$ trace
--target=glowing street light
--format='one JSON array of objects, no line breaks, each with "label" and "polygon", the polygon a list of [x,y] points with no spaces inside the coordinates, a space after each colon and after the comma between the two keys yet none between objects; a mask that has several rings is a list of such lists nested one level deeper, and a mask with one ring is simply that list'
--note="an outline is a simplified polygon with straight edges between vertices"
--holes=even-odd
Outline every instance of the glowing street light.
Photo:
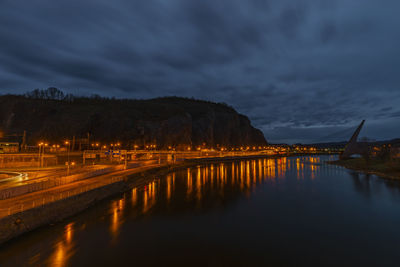
[{"label": "glowing street light", "polygon": [[39,149],[38,160],[39,167],[42,167],[42,163],[44,151],[44,143],[42,142],[38,144]]},{"label": "glowing street light", "polygon": [[65,141],[65,145],[67,145],[67,157],[68,161],[67,170],[67,175],[71,174],[70,173],[70,143],[67,139],[67,141]]}]

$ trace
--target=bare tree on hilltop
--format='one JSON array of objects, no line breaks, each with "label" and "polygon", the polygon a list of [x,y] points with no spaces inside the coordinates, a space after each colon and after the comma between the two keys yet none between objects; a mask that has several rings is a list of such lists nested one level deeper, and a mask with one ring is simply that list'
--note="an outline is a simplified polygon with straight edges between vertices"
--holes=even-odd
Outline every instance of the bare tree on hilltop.
[{"label": "bare tree on hilltop", "polygon": [[64,92],[54,87],[50,87],[44,90],[42,89],[36,89],[30,92],[25,93],[25,97],[35,99],[50,100],[64,100],[68,101],[69,100],[73,100],[74,96],[71,94],[64,94]]}]

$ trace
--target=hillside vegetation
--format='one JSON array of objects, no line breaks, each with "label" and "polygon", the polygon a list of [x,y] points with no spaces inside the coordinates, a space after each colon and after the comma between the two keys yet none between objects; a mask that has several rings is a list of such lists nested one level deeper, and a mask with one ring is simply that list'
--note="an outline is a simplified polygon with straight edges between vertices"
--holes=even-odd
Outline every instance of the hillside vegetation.
[{"label": "hillside vegetation", "polygon": [[81,138],[90,136],[91,140],[96,140],[102,142],[111,142],[118,141],[128,143],[132,145],[155,144],[159,147],[186,145],[198,146],[203,145],[210,147],[221,146],[266,145],[266,141],[261,131],[253,127],[247,117],[238,113],[231,107],[224,104],[178,97],[166,97],[147,100],[119,99],[102,98],[98,96],[88,97],[77,97],[65,94],[53,87],[46,90],[36,90],[24,95],[8,95],[0,96],[0,130],[9,134],[27,132],[27,142],[33,144],[41,140],[56,142],[74,136]]}]

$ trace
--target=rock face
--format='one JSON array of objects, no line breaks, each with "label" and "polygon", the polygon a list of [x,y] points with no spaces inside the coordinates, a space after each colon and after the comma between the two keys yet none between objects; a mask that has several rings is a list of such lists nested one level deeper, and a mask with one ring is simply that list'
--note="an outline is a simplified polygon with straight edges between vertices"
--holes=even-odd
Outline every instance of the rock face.
[{"label": "rock face", "polygon": [[184,98],[170,97],[147,100],[122,100],[99,98],[75,98],[67,100],[34,99],[21,96],[6,95],[8,96],[0,96],[0,131],[10,134],[27,132],[27,143],[35,144],[41,140],[57,143],[66,138],[85,138],[89,135],[91,141],[106,142],[113,142],[117,141],[132,145],[155,144],[159,147],[164,148],[170,146],[198,146],[202,145],[208,147],[224,146],[229,147],[234,146],[263,145],[267,143],[261,131],[253,127],[247,117],[238,113],[232,108],[226,105]]}]

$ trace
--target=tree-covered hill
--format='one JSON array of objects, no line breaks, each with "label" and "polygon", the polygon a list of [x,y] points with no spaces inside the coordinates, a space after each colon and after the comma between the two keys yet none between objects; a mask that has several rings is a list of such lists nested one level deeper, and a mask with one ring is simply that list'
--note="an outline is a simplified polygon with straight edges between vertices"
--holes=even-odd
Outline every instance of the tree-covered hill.
[{"label": "tree-covered hill", "polygon": [[0,131],[11,134],[26,131],[28,144],[35,144],[41,140],[46,140],[50,142],[59,142],[66,138],[85,138],[89,135],[91,141],[108,142],[113,142],[117,141],[132,145],[155,144],[159,147],[186,145],[198,146],[203,145],[210,147],[223,146],[264,145],[266,141],[261,131],[253,127],[247,117],[238,113],[231,107],[225,104],[178,97],[167,97],[143,100],[104,98],[96,95],[91,97],[78,97],[71,95],[67,95],[55,88],[50,88],[46,90],[35,90],[24,95],[6,95],[0,96]]}]

